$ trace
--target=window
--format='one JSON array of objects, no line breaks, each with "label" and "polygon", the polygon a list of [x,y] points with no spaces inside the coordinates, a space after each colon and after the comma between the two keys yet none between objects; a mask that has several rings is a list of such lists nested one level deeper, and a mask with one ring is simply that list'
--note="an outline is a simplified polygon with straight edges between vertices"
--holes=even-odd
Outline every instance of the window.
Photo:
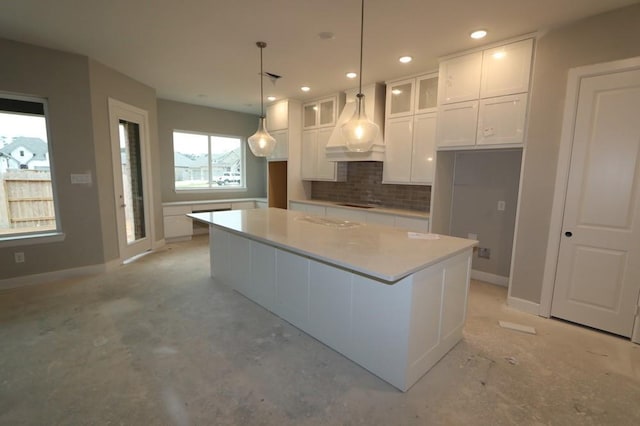
[{"label": "window", "polygon": [[178,131],[173,131],[175,191],[196,190],[236,190],[246,188],[244,176],[245,158],[244,145],[240,137],[224,136]]},{"label": "window", "polygon": [[0,94],[0,241],[51,233],[57,231],[59,227],[50,162],[50,147],[48,143],[45,100],[35,98],[17,97]]}]

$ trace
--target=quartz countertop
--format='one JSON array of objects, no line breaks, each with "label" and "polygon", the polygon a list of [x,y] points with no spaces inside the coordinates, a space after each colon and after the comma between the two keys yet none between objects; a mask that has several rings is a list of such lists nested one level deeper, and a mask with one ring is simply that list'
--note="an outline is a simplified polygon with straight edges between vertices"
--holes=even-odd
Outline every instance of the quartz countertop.
[{"label": "quartz countertop", "polygon": [[[372,212],[392,215],[409,217],[425,219],[429,219],[430,215],[429,212],[392,208],[357,202],[351,203],[345,202],[318,200],[290,200],[290,202],[315,205],[357,210],[371,211]],[[355,204],[366,205],[367,207],[360,207],[348,206],[344,204]]]},{"label": "quartz countertop", "polygon": [[406,276],[473,247],[478,241],[446,236],[414,233],[394,227],[314,216],[307,213],[274,208],[195,213],[187,215],[194,219],[245,237],[300,254],[391,283],[400,280]]},{"label": "quartz countertop", "polygon": [[166,202],[162,203],[163,207],[189,205],[211,204],[218,203],[248,202],[252,201],[261,202],[267,202],[267,198],[259,197],[255,197],[253,198],[224,199],[199,200],[189,201],[178,201]]}]

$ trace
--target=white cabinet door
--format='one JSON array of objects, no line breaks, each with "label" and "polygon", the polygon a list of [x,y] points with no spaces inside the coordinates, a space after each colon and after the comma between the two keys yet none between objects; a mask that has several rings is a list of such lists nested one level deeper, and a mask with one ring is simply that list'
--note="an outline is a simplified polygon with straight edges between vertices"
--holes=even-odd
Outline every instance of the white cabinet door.
[{"label": "white cabinet door", "polygon": [[237,210],[254,209],[255,207],[255,202],[253,201],[247,201],[245,202],[233,202],[231,205],[232,210]]},{"label": "white cabinet door", "polygon": [[415,79],[409,79],[388,84],[387,86],[386,99],[386,117],[389,118],[400,117],[413,114],[414,106]]},{"label": "white cabinet door", "polygon": [[333,131],[333,128],[323,128],[317,130],[316,147],[315,162],[316,160],[315,170],[316,170],[314,178],[321,180],[336,180],[336,162],[329,161],[326,156],[326,146]]},{"label": "white cabinet door", "polygon": [[318,101],[317,112],[318,116],[317,121],[319,127],[335,126],[337,117],[337,100],[335,96],[330,98],[324,99]]},{"label": "white cabinet door", "polygon": [[317,115],[318,105],[316,102],[312,102],[303,105],[303,128],[314,128],[317,124]]},{"label": "white cabinet door", "polygon": [[358,210],[336,207],[326,207],[326,216],[335,218],[357,222],[366,222],[366,212]]},{"label": "white cabinet door", "polygon": [[278,131],[274,131],[269,133],[276,139],[276,145],[273,152],[269,155],[268,160],[271,161],[284,161],[288,159],[288,130],[282,130]]},{"label": "white cabinet door", "polygon": [[410,173],[412,149],[413,131],[413,118],[411,115],[387,120],[385,131],[385,159],[383,165],[383,182],[388,183],[407,183],[410,179]]},{"label": "white cabinet door", "polygon": [[192,220],[186,216],[182,215],[177,216],[164,216],[164,235],[165,239],[191,237],[193,230]]},{"label": "white cabinet door", "polygon": [[433,73],[416,78],[414,113],[437,112],[438,73]]},{"label": "white cabinet door", "polygon": [[482,73],[480,97],[483,98],[507,95],[511,94],[528,92],[532,57],[533,39],[529,39],[483,51]]},{"label": "white cabinet door", "polygon": [[392,215],[380,213],[375,213],[367,210],[366,215],[366,222],[369,223],[384,225],[391,226],[395,226],[395,217]]},{"label": "white cabinet door", "polygon": [[439,69],[439,83],[438,96],[441,104],[460,102],[478,99],[480,91],[480,85],[482,65],[482,52],[477,52],[457,57],[441,62]]},{"label": "white cabinet door", "polygon": [[409,231],[414,232],[427,233],[429,228],[428,223],[429,223],[428,219],[412,218],[400,216],[396,216],[395,221],[395,226],[401,228],[406,229]]},{"label": "white cabinet door", "polygon": [[519,144],[523,143],[527,100],[527,94],[520,94],[518,95],[503,96],[497,98],[485,99],[480,101],[478,122],[477,141],[477,145],[504,144]]},{"label": "white cabinet door", "polygon": [[439,147],[456,146],[467,146],[475,144],[478,115],[478,101],[470,101],[440,106],[437,119],[437,143]]},{"label": "white cabinet door", "polygon": [[311,180],[315,178],[316,169],[315,171],[317,143],[318,133],[313,130],[309,131],[305,131],[302,133],[301,166],[301,175],[302,179]]},{"label": "white cabinet door", "polygon": [[288,128],[288,101],[284,100],[275,103],[266,107],[266,120],[267,130],[271,132],[272,131],[283,130]]},{"label": "white cabinet door", "polygon": [[433,183],[434,169],[436,127],[437,113],[430,113],[428,114],[422,114],[414,116],[413,123],[413,139],[411,161],[411,183]]}]

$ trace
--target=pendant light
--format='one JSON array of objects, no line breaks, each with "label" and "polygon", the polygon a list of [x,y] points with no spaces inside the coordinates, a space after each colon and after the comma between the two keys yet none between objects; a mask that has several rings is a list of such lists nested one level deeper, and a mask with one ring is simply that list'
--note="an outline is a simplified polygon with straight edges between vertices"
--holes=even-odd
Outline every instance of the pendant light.
[{"label": "pendant light", "polygon": [[349,151],[358,152],[369,152],[379,131],[378,125],[367,118],[365,111],[364,96],[362,92],[363,35],[364,17],[364,0],[361,1],[361,22],[360,45],[360,60],[359,83],[359,90],[356,96],[356,106],[354,114],[351,119],[342,125],[342,132],[343,136],[346,140],[346,146]]},{"label": "pendant light", "polygon": [[260,41],[256,43],[260,50],[260,92],[261,112],[259,120],[259,125],[256,133],[248,138],[248,144],[254,156],[259,157],[266,157],[272,153],[276,145],[276,141],[268,132],[266,126],[266,120],[264,112],[263,91],[263,65],[262,50],[268,45],[264,42]]}]

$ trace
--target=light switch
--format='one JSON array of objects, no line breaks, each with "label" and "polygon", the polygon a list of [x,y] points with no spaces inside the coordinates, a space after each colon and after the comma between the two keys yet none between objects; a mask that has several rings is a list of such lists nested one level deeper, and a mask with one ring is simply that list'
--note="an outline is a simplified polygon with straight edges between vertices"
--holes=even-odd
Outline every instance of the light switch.
[{"label": "light switch", "polygon": [[74,184],[81,184],[90,185],[92,182],[92,177],[90,173],[85,173],[83,174],[71,174],[71,183]]},{"label": "light switch", "polygon": [[506,207],[506,205],[505,201],[501,201],[503,200],[499,201],[498,200],[497,209],[499,211],[505,211]]}]

